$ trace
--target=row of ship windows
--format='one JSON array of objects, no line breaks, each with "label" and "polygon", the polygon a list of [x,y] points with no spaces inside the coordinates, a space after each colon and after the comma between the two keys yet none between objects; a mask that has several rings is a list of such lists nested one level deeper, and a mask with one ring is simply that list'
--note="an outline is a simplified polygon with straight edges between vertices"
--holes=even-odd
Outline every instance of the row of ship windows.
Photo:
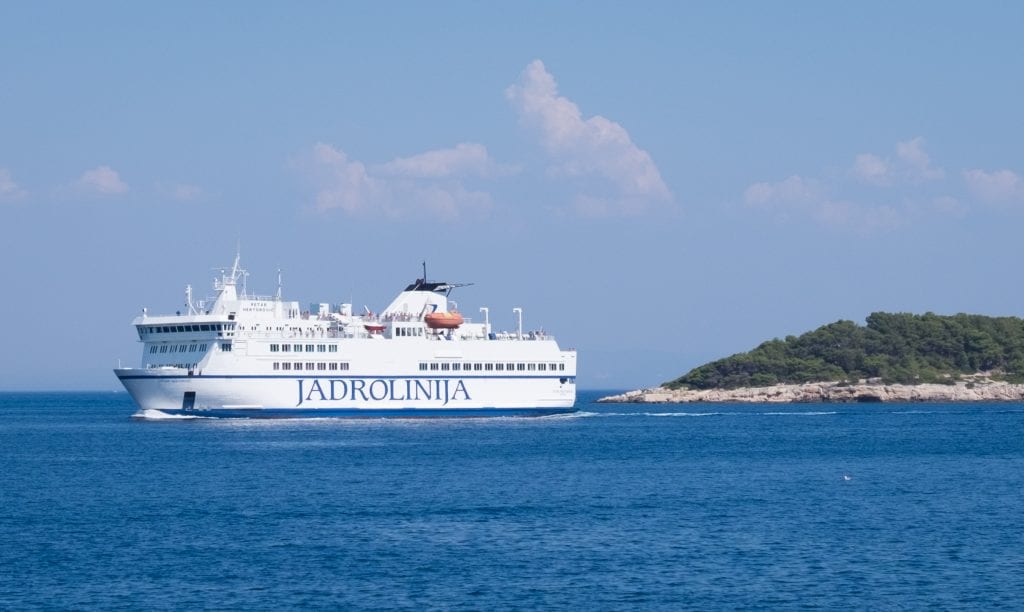
[{"label": "row of ship windows", "polygon": [[189,325],[163,326],[149,326],[141,327],[140,331],[145,334],[160,333],[169,333],[211,331],[223,331],[235,329],[235,323],[228,324],[211,324]]},{"label": "row of ship windows", "polygon": [[[195,352],[206,352],[208,344],[193,344],[189,345],[185,344],[179,345],[168,345],[151,345],[149,352],[152,354],[158,353]],[[230,344],[222,344],[222,350],[230,351]]]},{"label": "row of ship windows", "polygon": [[333,353],[338,352],[338,346],[335,344],[328,345],[322,344],[312,345],[314,344],[296,344],[292,345],[286,344],[269,344],[270,352],[304,352],[329,352]]},{"label": "row of ship windows", "polygon": [[196,370],[198,363],[177,363],[175,364],[147,364],[146,368],[155,368],[174,367],[183,369]]},{"label": "row of ship windows", "polygon": [[419,371],[527,371],[565,371],[565,363],[475,363],[421,362],[419,366]]},{"label": "row of ship windows", "polygon": [[296,370],[300,371],[304,369],[308,371],[316,370],[321,371],[348,371],[351,365],[347,362],[331,362],[327,363],[323,362],[307,362],[303,363],[299,362],[294,363],[284,362],[274,362],[272,367],[274,371],[283,370],[285,371]]}]

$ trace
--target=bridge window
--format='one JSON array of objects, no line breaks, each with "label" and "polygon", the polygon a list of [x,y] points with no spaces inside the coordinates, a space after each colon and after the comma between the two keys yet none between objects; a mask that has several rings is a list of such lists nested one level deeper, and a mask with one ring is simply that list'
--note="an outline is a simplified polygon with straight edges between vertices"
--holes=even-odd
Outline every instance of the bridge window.
[{"label": "bridge window", "polygon": [[270,344],[270,352],[278,352],[279,350],[279,345],[277,344]]},{"label": "bridge window", "polygon": [[305,346],[305,351],[308,352],[314,352],[314,345],[310,344],[306,345]]},{"label": "bridge window", "polygon": [[494,368],[494,364],[490,363],[486,363],[485,365],[484,363],[484,370],[487,371],[492,371]]},{"label": "bridge window", "polygon": [[333,344],[331,345],[329,345],[329,352],[334,353],[335,353],[339,350],[338,349],[337,345]]},{"label": "bridge window", "polygon": [[547,367],[547,364],[543,363],[537,365],[539,371],[546,371]]},{"label": "bridge window", "polygon": [[276,371],[280,369],[280,362],[274,362],[273,365],[273,370]]},{"label": "bridge window", "polygon": [[437,371],[439,368],[439,364],[437,363],[430,363],[430,370],[433,371]]},{"label": "bridge window", "polygon": [[333,362],[329,364],[329,370],[336,371],[338,368],[338,364]]},{"label": "bridge window", "polygon": [[322,344],[318,345],[317,346],[317,352],[326,352],[326,345]]},{"label": "bridge window", "polygon": [[504,371],[504,364],[502,363],[498,363],[496,364],[495,365],[495,369],[498,371]]},{"label": "bridge window", "polygon": [[221,351],[226,352],[231,352],[232,348],[231,349],[232,345],[229,343],[221,343],[220,345]]},{"label": "bridge window", "polygon": [[419,362],[419,370],[422,371],[426,371],[428,368],[427,364],[425,362],[421,362],[420,364]]},{"label": "bridge window", "polygon": [[291,370],[291,363],[287,362],[283,362],[281,365],[282,369],[287,371]]}]

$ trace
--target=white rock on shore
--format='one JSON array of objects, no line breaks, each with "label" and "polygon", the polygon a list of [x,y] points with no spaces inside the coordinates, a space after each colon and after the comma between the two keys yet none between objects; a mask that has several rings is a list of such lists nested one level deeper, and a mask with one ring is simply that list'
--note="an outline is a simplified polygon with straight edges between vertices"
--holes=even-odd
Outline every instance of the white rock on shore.
[{"label": "white rock on shore", "polygon": [[915,385],[864,383],[841,385],[835,382],[795,384],[781,384],[768,387],[751,387],[728,390],[722,389],[696,390],[675,390],[662,387],[637,390],[618,395],[601,398],[598,402],[621,403],[683,403],[706,402],[767,403],[850,402],[977,402],[981,401],[1012,402],[1024,401],[1024,385],[986,380],[982,382],[969,382],[961,381],[954,384],[919,384]]}]

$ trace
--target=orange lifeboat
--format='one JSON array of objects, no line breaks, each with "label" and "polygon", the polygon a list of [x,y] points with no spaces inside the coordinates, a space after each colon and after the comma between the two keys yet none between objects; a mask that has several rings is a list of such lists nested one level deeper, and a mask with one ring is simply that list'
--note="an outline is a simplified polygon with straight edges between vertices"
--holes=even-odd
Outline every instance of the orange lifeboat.
[{"label": "orange lifeboat", "polygon": [[449,312],[436,312],[428,314],[424,317],[426,325],[431,329],[453,329],[457,328],[465,322],[461,314],[455,311]]}]

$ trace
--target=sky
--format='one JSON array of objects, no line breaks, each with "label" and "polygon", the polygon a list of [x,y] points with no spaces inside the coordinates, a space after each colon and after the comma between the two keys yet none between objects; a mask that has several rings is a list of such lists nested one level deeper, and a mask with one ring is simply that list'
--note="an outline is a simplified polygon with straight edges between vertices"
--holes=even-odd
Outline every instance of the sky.
[{"label": "sky", "polygon": [[253,292],[272,294],[281,267],[286,298],[303,302],[350,302],[379,311],[427,265],[431,279],[472,283],[451,296],[469,317],[486,305],[495,328],[514,329],[513,307],[523,307],[524,328],[545,330],[578,353],[580,388],[619,389],[654,386],[706,362],[844,318],[860,322],[874,311],[1021,315],[1024,311],[1021,230],[1024,226],[1024,4],[1009,2],[729,2],[161,3],[0,3],[0,253],[4,266],[0,319],[6,322],[6,350],[0,353],[0,390],[103,390],[119,388],[111,368],[139,363],[142,349],[129,322],[142,311],[168,314],[182,307],[186,283],[200,296],[211,294],[214,269],[230,264],[239,246]]}]

